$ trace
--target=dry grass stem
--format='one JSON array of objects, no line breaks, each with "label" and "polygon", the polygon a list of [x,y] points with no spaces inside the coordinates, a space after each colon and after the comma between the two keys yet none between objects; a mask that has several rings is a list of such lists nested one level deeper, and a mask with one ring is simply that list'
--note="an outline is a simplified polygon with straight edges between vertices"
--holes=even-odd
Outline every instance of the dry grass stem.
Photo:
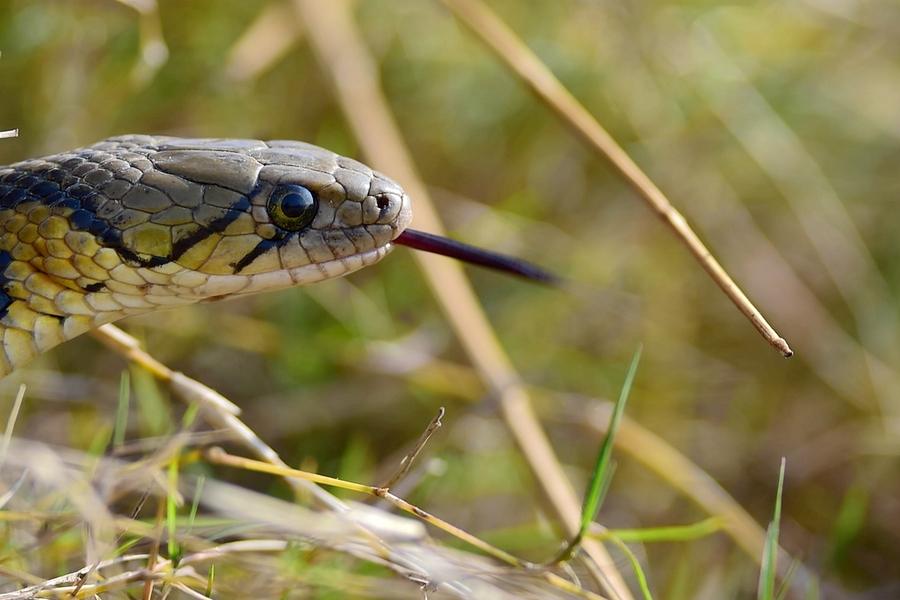
[{"label": "dry grass stem", "polygon": [[662,192],[608,133],[559,81],[548,68],[513,32],[503,21],[478,0],[440,0],[474,31],[476,35],[498,55],[507,67],[521,79],[541,100],[593,149],[610,162],[648,205],[673,231],[717,284],[767,341],[785,357],[794,355],[786,341],[780,337],[705,246],[678,210],[674,208]]},{"label": "dry grass stem", "polygon": [[445,409],[441,407],[424,432],[419,438],[411,451],[401,460],[399,468],[396,473],[389,478],[389,480],[380,487],[387,490],[392,488],[407,475],[414,461],[432,436],[442,424],[441,420],[445,413]]},{"label": "dry grass stem", "polygon": [[228,77],[238,82],[251,80],[263,73],[284,56],[300,40],[301,30],[294,25],[290,6],[285,3],[271,3],[266,5],[255,20],[244,32],[239,40],[231,49],[225,68]]}]

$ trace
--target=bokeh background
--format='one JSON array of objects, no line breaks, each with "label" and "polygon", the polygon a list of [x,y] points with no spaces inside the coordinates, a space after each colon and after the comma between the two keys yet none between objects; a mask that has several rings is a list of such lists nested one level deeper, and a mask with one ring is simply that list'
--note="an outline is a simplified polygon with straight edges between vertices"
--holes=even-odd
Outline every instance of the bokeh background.
[{"label": "bokeh background", "polygon": [[[599,443],[597,432],[582,422],[594,399],[617,398],[631,354],[643,343],[643,360],[626,414],[697,462],[763,525],[771,518],[781,456],[787,459],[781,546],[823,578],[823,597],[894,597],[900,584],[900,332],[897,315],[900,127],[900,6],[891,0],[595,1],[490,0],[490,4],[659,185],[797,354],[785,361],[763,341],[677,241],[606,164],[590,152],[436,1],[361,0],[356,12],[401,130],[454,238],[536,262],[575,281],[570,294],[470,268],[471,278],[501,341],[529,385],[555,448],[577,488],[583,489]],[[149,315],[123,323],[159,360],[217,389],[242,407],[247,423],[288,461],[360,481],[377,481],[408,448],[440,405],[449,412],[427,452],[433,468],[409,497],[417,504],[524,557],[540,561],[554,554],[559,540],[542,511],[541,495],[409,255],[402,247],[378,265],[343,280],[236,301]],[[0,129],[19,128],[19,138],[0,142],[0,164],[62,151],[124,133],[306,140],[364,160],[291,2],[233,0],[0,0]],[[122,361],[88,336],[60,347],[4,382],[0,413],[7,414],[18,381],[30,384],[18,435],[84,448],[113,422]],[[721,533],[690,543],[648,545],[640,550],[658,597],[754,597],[757,565]],[[599,520],[606,527],[648,527],[696,522],[707,515],[628,455],[619,452],[619,466]],[[261,477],[240,483],[284,495],[285,490]],[[134,432],[155,433],[164,426],[145,416]]]}]

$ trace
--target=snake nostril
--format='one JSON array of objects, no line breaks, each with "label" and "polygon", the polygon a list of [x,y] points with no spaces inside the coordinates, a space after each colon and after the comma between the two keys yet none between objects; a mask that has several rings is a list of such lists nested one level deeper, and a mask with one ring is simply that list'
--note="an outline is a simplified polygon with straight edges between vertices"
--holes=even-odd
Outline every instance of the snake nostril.
[{"label": "snake nostril", "polygon": [[390,207],[390,198],[386,196],[380,196],[376,198],[376,205],[379,210],[383,211]]}]

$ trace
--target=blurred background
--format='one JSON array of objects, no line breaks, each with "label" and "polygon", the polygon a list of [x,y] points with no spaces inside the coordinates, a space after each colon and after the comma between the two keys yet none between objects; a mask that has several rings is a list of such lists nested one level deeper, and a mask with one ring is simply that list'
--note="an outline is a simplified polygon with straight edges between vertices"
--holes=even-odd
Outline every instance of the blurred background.
[{"label": "blurred background", "polygon": [[[890,0],[605,1],[489,0],[489,4],[515,30],[662,189],[797,354],[786,361],[766,344],[671,234],[607,165],[590,152],[436,1],[360,0],[355,11],[400,127],[453,238],[527,259],[576,281],[571,294],[468,268],[496,332],[532,391],[541,418],[576,489],[584,489],[600,439],[587,420],[596,399],[617,398],[631,354],[643,343],[643,358],[626,414],[694,460],[764,526],[772,516],[781,456],[787,460],[781,546],[823,578],[823,596],[867,592],[886,599],[900,593],[900,332],[896,300],[900,271],[900,212],[895,207],[900,181],[900,5]],[[555,553],[560,538],[546,518],[535,483],[405,248],[399,248],[378,265],[341,280],[257,297],[148,315],[123,323],[159,360],[209,385],[243,407],[246,422],[288,462],[363,482],[381,481],[441,406],[448,408],[445,424],[426,451],[431,468],[408,498],[416,504],[527,559],[543,560]],[[0,0],[0,129],[19,128],[19,138],[0,142],[0,164],[63,151],[125,133],[305,140],[365,161],[291,2],[231,0]],[[83,448],[113,422],[123,361],[88,336],[63,345],[3,382],[0,412],[7,415],[18,381],[30,384],[17,435]],[[757,565],[721,533],[691,543],[648,544],[640,553],[659,598],[676,588],[693,597],[755,597]],[[598,521],[610,529],[693,523],[707,514],[627,454],[618,451],[619,466]],[[148,409],[134,426],[136,435],[162,432]],[[287,490],[262,478],[240,483],[284,495]]]}]

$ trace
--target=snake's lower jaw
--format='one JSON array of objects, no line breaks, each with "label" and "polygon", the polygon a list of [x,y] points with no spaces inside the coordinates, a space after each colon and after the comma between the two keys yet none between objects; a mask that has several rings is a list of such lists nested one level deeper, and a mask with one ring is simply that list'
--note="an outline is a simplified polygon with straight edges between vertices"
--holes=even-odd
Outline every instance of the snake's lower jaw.
[{"label": "snake's lower jaw", "polygon": [[[41,313],[30,308],[24,303],[16,303],[0,325],[0,378],[57,345],[78,336],[104,324],[114,322],[126,317],[177,306],[218,301],[240,296],[311,283],[345,275],[378,262],[392,250],[394,244],[388,243],[372,250],[335,260],[272,272],[249,275],[209,276],[206,281],[181,297],[153,295],[152,286],[147,287],[143,296],[146,306],[134,306],[117,310],[99,310],[92,315],[75,314],[56,316]],[[97,306],[128,303],[127,295],[106,289],[98,292],[89,292],[84,295],[85,304]]]},{"label": "snake's lower jaw", "polygon": [[389,243],[371,250],[332,260],[269,272],[243,276],[239,275],[229,276],[220,280],[213,278],[206,284],[197,288],[197,293],[221,299],[223,297],[252,294],[301,285],[306,285],[346,275],[362,268],[376,263],[389,253],[393,246]]}]

